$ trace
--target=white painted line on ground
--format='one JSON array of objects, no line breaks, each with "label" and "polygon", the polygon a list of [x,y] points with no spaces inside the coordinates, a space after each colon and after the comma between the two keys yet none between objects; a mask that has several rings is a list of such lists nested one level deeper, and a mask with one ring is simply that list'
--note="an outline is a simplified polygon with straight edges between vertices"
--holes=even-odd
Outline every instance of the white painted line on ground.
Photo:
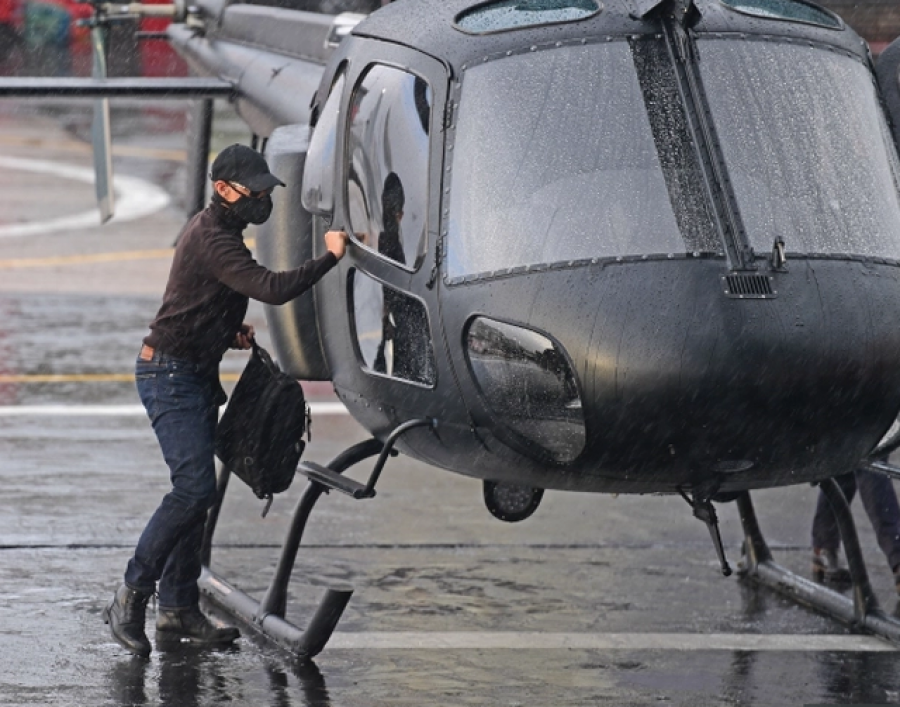
[{"label": "white painted line on ground", "polygon": [[[20,406],[0,406],[0,417],[87,417],[91,416],[110,417],[145,416],[143,405],[22,405]],[[333,402],[311,402],[309,406],[312,415],[345,415],[349,413],[343,403]]]},{"label": "white painted line on ground", "polygon": [[850,635],[800,635],[624,633],[593,634],[581,633],[501,632],[382,632],[368,632],[352,633],[336,632],[328,642],[328,650],[342,649],[421,650],[425,649],[442,650],[454,649],[519,650],[573,649],[602,650],[725,651],[784,651],[807,652],[835,651],[850,652],[893,652],[898,650],[886,642],[870,636]]},{"label": "white painted line on ground", "polygon": [[[127,222],[147,216],[169,205],[170,197],[163,189],[145,180],[118,174],[114,179],[116,197],[116,213],[111,223]],[[100,228],[100,216],[98,208],[76,214],[52,219],[19,224],[0,225],[0,238],[31,235],[57,231],[70,232],[77,229]],[[56,162],[0,156],[0,167],[8,169],[35,172],[87,183],[94,184],[94,173],[92,169],[74,166]]]}]

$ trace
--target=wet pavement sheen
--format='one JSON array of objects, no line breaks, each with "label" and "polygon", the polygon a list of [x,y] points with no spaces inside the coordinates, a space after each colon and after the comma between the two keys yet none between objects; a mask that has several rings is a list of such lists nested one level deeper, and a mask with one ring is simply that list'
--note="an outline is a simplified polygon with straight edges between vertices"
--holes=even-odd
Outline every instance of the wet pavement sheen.
[{"label": "wet pavement sheen", "polygon": [[[128,373],[165,284],[166,258],[12,267],[9,261],[168,248],[183,219],[174,206],[131,224],[0,240],[0,485],[0,705],[103,705],[359,707],[500,705],[507,706],[900,704],[898,656],[879,640],[859,644],[846,628],[766,591],[721,575],[706,529],[680,498],[591,496],[549,492],[534,518],[512,527],[492,519],[483,506],[478,482],[400,458],[389,462],[375,499],[359,502],[334,493],[322,498],[312,516],[290,589],[287,617],[302,627],[327,586],[350,585],[356,588],[331,644],[310,666],[295,665],[286,655],[246,634],[231,650],[155,653],[149,661],[132,658],[112,640],[99,615],[119,580],[142,527],[168,487],[167,472],[146,418],[127,410],[139,403]],[[212,566],[232,583],[258,598],[265,591],[293,508],[305,485],[300,478],[262,520],[260,502],[236,480],[230,485],[216,537]],[[808,486],[756,493],[757,513],[779,565],[807,573],[807,542],[817,492]],[[366,433],[346,415],[316,416],[305,457],[323,464]],[[897,605],[889,573],[861,507],[853,506],[876,592],[888,612]],[[35,219],[70,208],[64,179],[45,181],[39,203],[22,190],[16,219]],[[24,118],[10,109],[0,115],[5,137],[39,133],[45,141],[68,139],[55,118],[39,113]],[[720,505],[722,531],[731,564],[739,558],[740,528],[734,505]],[[164,184],[177,168],[124,158],[118,169]],[[85,166],[90,156],[50,147],[42,157]],[[177,149],[181,137],[144,131],[147,145]],[[68,405],[65,415],[15,414],[29,406]],[[0,142],[0,156],[35,155],[10,139]],[[247,354],[228,354],[222,371],[239,373]],[[124,406],[110,416],[81,414],[90,405]],[[267,343],[263,311],[254,305],[249,316]],[[307,389],[312,401],[334,401],[325,385]],[[140,119],[122,138],[140,144]],[[122,374],[122,381],[83,377]],[[39,377],[69,375],[62,383]]]}]

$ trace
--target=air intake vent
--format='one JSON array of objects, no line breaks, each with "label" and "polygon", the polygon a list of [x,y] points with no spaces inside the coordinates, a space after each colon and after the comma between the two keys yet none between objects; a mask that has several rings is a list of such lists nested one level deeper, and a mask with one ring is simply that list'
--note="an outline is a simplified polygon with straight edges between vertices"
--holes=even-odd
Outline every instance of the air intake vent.
[{"label": "air intake vent", "polygon": [[722,277],[726,295],[733,298],[752,299],[764,299],[774,297],[777,293],[773,288],[772,277],[758,274],[745,275],[731,274]]}]

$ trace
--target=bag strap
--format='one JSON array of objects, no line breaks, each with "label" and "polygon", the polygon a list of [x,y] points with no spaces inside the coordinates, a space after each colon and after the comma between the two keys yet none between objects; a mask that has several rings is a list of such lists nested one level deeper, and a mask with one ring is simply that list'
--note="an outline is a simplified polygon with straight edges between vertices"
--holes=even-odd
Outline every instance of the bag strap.
[{"label": "bag strap", "polygon": [[280,370],[280,369],[266,350],[257,343],[255,337],[251,340],[252,354],[258,358],[269,368],[273,370]]}]

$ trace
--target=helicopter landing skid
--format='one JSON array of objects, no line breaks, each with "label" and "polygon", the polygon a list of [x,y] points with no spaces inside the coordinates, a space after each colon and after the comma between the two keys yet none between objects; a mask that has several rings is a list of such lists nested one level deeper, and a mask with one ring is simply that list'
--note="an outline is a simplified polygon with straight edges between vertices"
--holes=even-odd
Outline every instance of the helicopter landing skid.
[{"label": "helicopter landing skid", "polygon": [[[308,476],[310,481],[295,509],[272,580],[262,600],[258,601],[231,584],[210,568],[212,538],[231,473],[225,466],[220,469],[217,484],[217,502],[209,513],[205,529],[202,553],[203,568],[198,584],[202,596],[223,613],[286,650],[299,662],[310,660],[325,648],[353,592],[350,587],[328,588],[320,601],[319,607],[304,630],[285,619],[289,583],[304,529],[315,504],[322,494],[334,488],[358,499],[374,497],[376,484],[388,456],[397,454],[393,447],[398,437],[413,427],[434,426],[434,420],[424,419],[403,423],[392,432],[384,443],[373,438],[352,446],[340,454],[325,467],[309,462],[302,462],[297,471]],[[350,467],[375,455],[379,456],[366,486],[340,475]]]},{"label": "helicopter landing skid", "polygon": [[748,492],[741,493],[736,499],[744,533],[744,554],[739,565],[739,575],[752,581],[770,588],[795,601],[832,617],[854,629],[881,637],[896,645],[900,645],[900,622],[882,612],[870,583],[850,508],[837,483],[831,478],[819,483],[835,514],[845,550],[853,588],[851,598],[798,575],[776,564],[764,539]]}]

